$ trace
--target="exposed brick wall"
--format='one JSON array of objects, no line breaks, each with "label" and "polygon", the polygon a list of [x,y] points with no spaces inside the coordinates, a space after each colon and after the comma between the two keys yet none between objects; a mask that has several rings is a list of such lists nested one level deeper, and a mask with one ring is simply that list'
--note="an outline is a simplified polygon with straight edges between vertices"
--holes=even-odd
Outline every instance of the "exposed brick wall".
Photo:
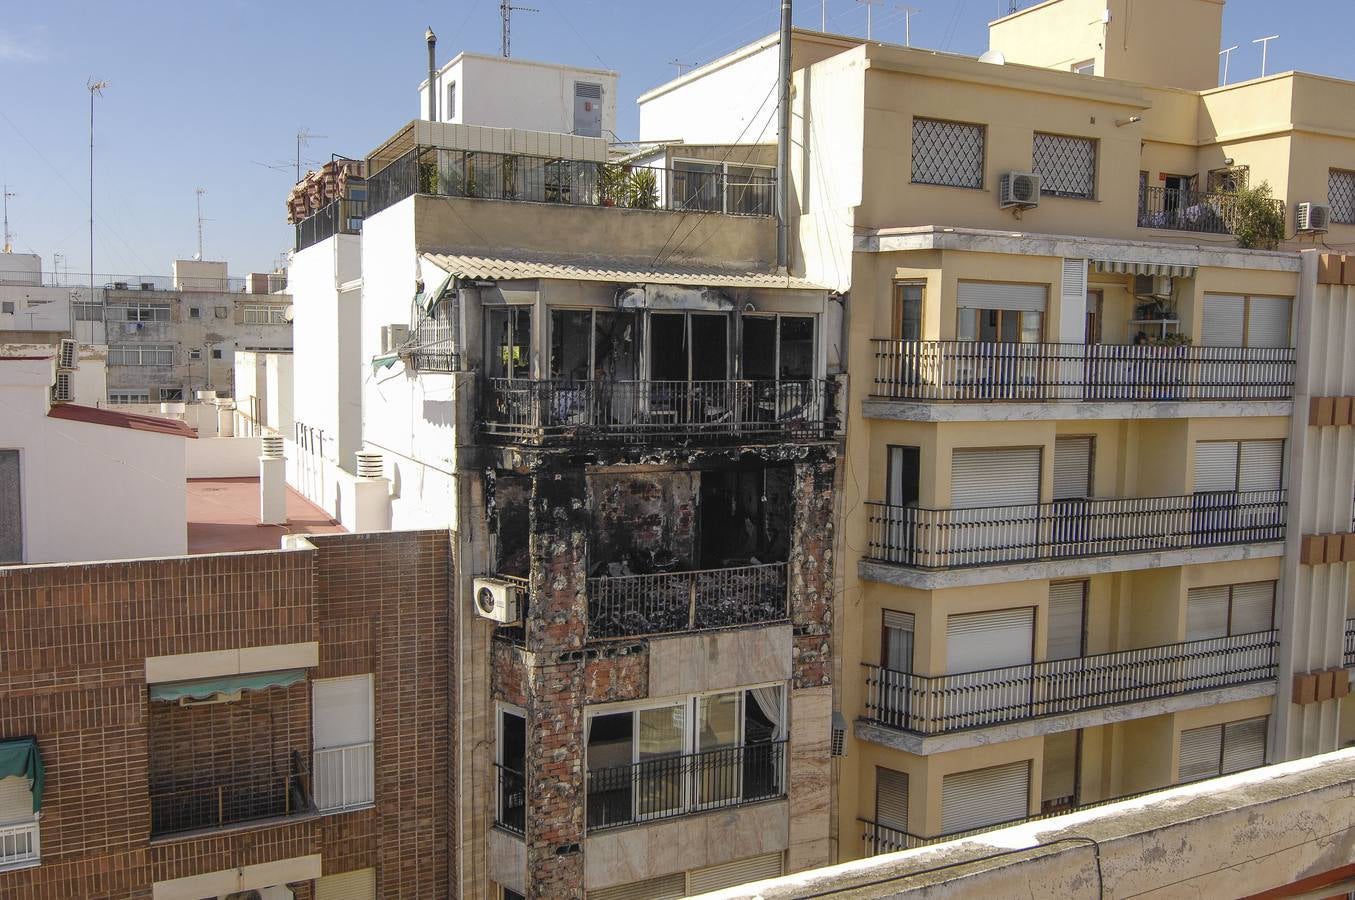
[{"label": "exposed brick wall", "polygon": [[528,702],[525,681],[527,674],[524,652],[506,640],[493,640],[490,645],[491,661],[491,688],[494,699],[525,708]]},{"label": "exposed brick wall", "polygon": [[649,657],[647,644],[642,643],[604,646],[596,652],[590,649],[584,672],[584,703],[593,704],[641,699],[647,696],[649,679]]},{"label": "exposed brick wall", "polygon": [[834,482],[836,467],[832,456],[795,465],[793,492],[795,510],[788,569],[790,614],[794,631],[793,662],[793,686],[799,688],[831,684],[832,667],[831,642],[833,606]]},{"label": "exposed brick wall", "polygon": [[672,554],[678,568],[691,568],[696,554],[696,530],[700,474],[694,470],[651,473],[601,474],[588,477],[589,498],[592,509],[591,556],[594,563],[621,560],[629,550],[653,551]]}]

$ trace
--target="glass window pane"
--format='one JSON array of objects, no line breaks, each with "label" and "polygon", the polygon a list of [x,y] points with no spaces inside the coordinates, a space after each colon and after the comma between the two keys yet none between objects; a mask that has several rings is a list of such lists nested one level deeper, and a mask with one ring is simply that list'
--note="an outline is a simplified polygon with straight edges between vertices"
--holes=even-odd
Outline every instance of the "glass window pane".
[{"label": "glass window pane", "polygon": [[638,318],[635,313],[627,312],[622,313],[598,311],[594,313],[594,379],[630,381],[636,379],[637,351],[639,336]]},{"label": "glass window pane", "polygon": [[509,343],[509,309],[495,308],[488,311],[486,332],[487,336],[486,362],[489,378],[504,378],[508,376],[508,361],[510,356]]},{"label": "glass window pane", "polygon": [[524,306],[512,307],[512,329],[511,378],[530,378],[531,318],[531,308]]},{"label": "glass window pane", "polygon": [[978,339],[978,309],[959,309],[957,316],[957,340],[974,341]]},{"label": "glass window pane", "polygon": [[691,315],[692,350],[692,381],[724,381],[728,376],[728,316],[722,315]]},{"label": "glass window pane", "polygon": [[894,338],[901,340],[921,340],[922,303],[924,285],[915,283],[897,285],[896,290],[894,318]]},{"label": "glass window pane", "polygon": [[738,750],[742,692],[732,692],[698,698],[699,729],[697,735],[697,751],[703,754],[696,760],[698,784],[698,802],[705,804],[725,802],[738,798],[742,758]]},{"label": "glass window pane", "polygon": [[551,378],[586,382],[591,376],[589,357],[592,326],[591,313],[587,311],[570,311],[554,310],[551,314]]},{"label": "glass window pane", "polygon": [[784,379],[807,380],[813,376],[814,366],[814,321],[813,317],[783,316],[780,320],[780,377]]},{"label": "glass window pane", "polygon": [[775,339],[776,321],[774,317],[754,316],[743,318],[742,374],[745,379],[754,380],[772,380],[775,376]]},{"label": "glass window pane", "polygon": [[1042,313],[1027,311],[1020,313],[1021,330],[1020,341],[1024,343],[1036,343],[1040,341],[1041,335]]},{"label": "glass window pane", "polygon": [[637,759],[639,763],[635,778],[636,812],[641,817],[659,814],[682,807],[686,803],[682,762],[686,715],[686,705],[682,704],[641,710],[637,715]]}]

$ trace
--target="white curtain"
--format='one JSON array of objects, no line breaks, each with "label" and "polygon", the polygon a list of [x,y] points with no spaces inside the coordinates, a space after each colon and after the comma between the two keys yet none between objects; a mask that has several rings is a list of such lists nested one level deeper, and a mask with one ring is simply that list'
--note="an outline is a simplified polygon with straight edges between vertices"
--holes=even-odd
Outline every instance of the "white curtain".
[{"label": "white curtain", "polygon": [[773,741],[783,740],[786,735],[785,719],[782,701],[783,690],[779,685],[748,690],[748,694],[754,699],[763,714],[773,725]]}]

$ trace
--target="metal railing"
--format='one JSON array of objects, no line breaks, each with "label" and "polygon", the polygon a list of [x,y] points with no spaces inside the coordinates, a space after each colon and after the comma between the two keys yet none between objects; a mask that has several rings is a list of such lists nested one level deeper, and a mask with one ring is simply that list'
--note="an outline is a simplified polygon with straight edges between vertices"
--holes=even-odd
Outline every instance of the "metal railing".
[{"label": "metal railing", "polygon": [[372,215],[412,195],[418,194],[600,207],[705,212],[764,217],[774,215],[775,177],[698,171],[680,167],[668,168],[488,152],[416,147],[367,178],[368,215]]},{"label": "metal railing", "polygon": [[[228,293],[247,293],[247,279],[242,276],[215,277],[205,276],[180,276],[124,274],[94,273],[94,288],[121,291],[205,292]],[[0,284],[16,284],[30,286],[61,287],[88,291],[92,280],[88,273],[70,272],[38,272],[0,271]]]},{"label": "metal railing", "polygon": [[1345,620],[1344,647],[1344,652],[1343,657],[1345,666],[1350,667],[1355,666],[1355,618],[1351,618]]},{"label": "metal railing", "polygon": [[[1237,193],[1213,193],[1149,186],[1140,189],[1138,223],[1139,227],[1216,234],[1234,234],[1241,216]],[[1285,203],[1277,198],[1265,201],[1274,207],[1283,222],[1286,212]]]},{"label": "metal railing", "polygon": [[778,798],[785,796],[785,739],[691,754],[661,757],[628,765],[592,770],[587,773],[587,829],[591,831],[680,816]]},{"label": "metal railing", "polygon": [[0,826],[0,870],[7,868],[33,864],[40,861],[39,823],[35,821]]},{"label": "metal railing", "polygon": [[295,225],[295,249],[302,250],[337,234],[356,234],[360,232],[366,209],[366,201],[355,199],[339,199],[333,201]]},{"label": "metal railing", "polygon": [[215,779],[196,784],[150,790],[151,834],[156,835],[216,827],[255,820],[307,814],[315,812],[305,774],[265,773]]},{"label": "metal railing", "polygon": [[313,789],[316,808],[323,811],[340,810],[369,805],[374,802],[374,745],[371,741],[351,745],[314,750],[313,755]]},{"label": "metal railing", "polygon": [[867,722],[926,736],[1142,701],[1235,685],[1274,680],[1276,672],[1277,632],[1267,631],[949,675],[923,676],[865,664]]},{"label": "metal railing", "polygon": [[917,568],[939,569],[1278,541],[1283,539],[1286,503],[1285,490],[1203,493],[1182,496],[1109,499],[1075,499],[1033,504],[955,509],[933,509],[868,502],[869,540],[867,558]]},{"label": "metal railing", "polygon": [[526,781],[523,773],[495,764],[496,778],[495,824],[502,829],[518,835],[525,835],[526,791]]},{"label": "metal railing", "polygon": [[483,393],[482,430],[488,435],[526,442],[541,442],[553,439],[638,441],[673,438],[709,438],[764,436],[814,439],[830,436],[836,424],[835,383],[827,380],[772,381],[736,380],[706,381],[572,381],[487,378]]},{"label": "metal railing", "polygon": [[959,341],[913,341],[874,339],[876,370],[873,396],[892,399],[939,401],[1149,401],[1288,400],[1293,398],[1296,354],[1294,348],[1122,345],[1062,343],[1006,343]]},{"label": "metal railing", "polygon": [[589,578],[587,584],[588,612],[587,633],[589,639],[624,638],[745,626],[782,620],[788,617],[785,562],[680,572]]}]

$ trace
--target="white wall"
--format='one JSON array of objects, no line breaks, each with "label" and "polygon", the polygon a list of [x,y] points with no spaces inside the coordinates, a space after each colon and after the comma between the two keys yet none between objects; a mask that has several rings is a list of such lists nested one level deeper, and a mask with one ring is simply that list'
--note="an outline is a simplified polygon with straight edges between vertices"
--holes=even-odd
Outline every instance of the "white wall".
[{"label": "white wall", "polygon": [[[579,68],[520,59],[462,53],[441,69],[439,76],[438,121],[564,133],[574,133],[574,84],[579,81],[602,84],[602,138],[616,131],[617,74],[606,70]],[[456,81],[457,108],[449,119],[446,109],[447,84]],[[427,118],[427,78],[420,83],[418,118]]]},{"label": "white wall", "polygon": [[175,289],[204,290],[226,290],[228,271],[227,263],[223,261],[191,260],[175,260],[172,265],[174,283]]},{"label": "white wall", "polygon": [[704,144],[765,143],[776,141],[778,127],[774,89],[779,61],[778,45],[773,42],[749,53],[733,55],[726,63],[715,63],[698,77],[680,79],[642,95],[638,100],[640,116],[639,141],[681,140],[687,143]]},{"label": "white wall", "polygon": [[[70,293],[76,289],[64,287],[45,287],[38,285],[12,284],[0,283],[0,331],[57,331],[70,333],[71,329]],[[10,302],[14,304],[13,314],[4,312]],[[96,324],[82,322],[81,340],[85,338],[83,326]],[[80,295],[90,292],[87,286]]]},{"label": "white wall", "polygon": [[261,437],[257,436],[201,438],[186,441],[186,478],[213,478],[258,477],[261,451]]},{"label": "white wall", "polygon": [[60,562],[176,555],[186,553],[186,444],[189,438],[48,417],[48,395],[54,374],[53,361],[0,361],[0,448],[19,450],[25,563]]}]

